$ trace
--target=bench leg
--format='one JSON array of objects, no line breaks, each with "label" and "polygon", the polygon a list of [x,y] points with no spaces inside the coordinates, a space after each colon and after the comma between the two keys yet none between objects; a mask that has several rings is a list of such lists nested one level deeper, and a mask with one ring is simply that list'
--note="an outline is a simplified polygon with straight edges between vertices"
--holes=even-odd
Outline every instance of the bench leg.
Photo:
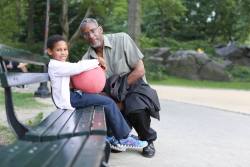
[{"label": "bench leg", "polygon": [[12,128],[19,139],[23,137],[28,130],[28,128],[26,127],[18,121],[15,115],[15,113],[13,105],[11,89],[10,87],[6,87],[5,90],[5,101],[6,111],[7,119]]},{"label": "bench leg", "polygon": [[104,161],[107,163],[108,163],[110,155],[111,149],[110,144],[106,141],[105,151],[104,149],[105,153]]}]

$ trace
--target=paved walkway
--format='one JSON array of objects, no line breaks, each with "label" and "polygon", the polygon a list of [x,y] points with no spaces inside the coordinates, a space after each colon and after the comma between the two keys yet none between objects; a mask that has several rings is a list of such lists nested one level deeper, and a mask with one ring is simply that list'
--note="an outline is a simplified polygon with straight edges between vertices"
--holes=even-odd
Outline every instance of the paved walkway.
[{"label": "paved walkway", "polygon": [[250,167],[250,103],[248,102],[250,98],[250,91],[227,90],[211,89],[203,89],[179,87],[167,86],[153,86],[157,91],[161,100],[161,121],[152,120],[152,127],[158,131],[158,140],[154,143],[157,151],[155,157],[150,159],[142,157],[140,151],[117,153],[119,154],[112,154],[109,163],[111,167],[162,167],[244,167]]},{"label": "paved walkway", "polygon": [[145,158],[139,154],[141,152],[134,152],[112,153],[110,159],[109,163],[111,167],[178,167],[250,167],[250,115],[244,114],[240,114],[236,112],[228,112],[224,110],[197,105],[173,101],[167,100],[161,100],[161,104],[162,108],[161,113],[161,121],[153,120],[152,127],[158,131],[158,139],[155,143],[156,150],[156,154],[154,158]]}]

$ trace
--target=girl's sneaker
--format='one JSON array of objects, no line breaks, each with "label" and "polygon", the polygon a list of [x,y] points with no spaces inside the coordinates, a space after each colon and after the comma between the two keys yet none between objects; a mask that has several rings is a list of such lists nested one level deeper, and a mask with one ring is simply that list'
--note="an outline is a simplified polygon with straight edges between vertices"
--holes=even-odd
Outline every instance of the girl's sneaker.
[{"label": "girl's sneaker", "polygon": [[129,135],[126,139],[124,139],[118,140],[114,138],[116,137],[107,137],[108,142],[110,143],[111,149],[120,152],[118,151],[122,152],[120,151],[126,151],[126,149],[135,150],[137,150],[142,149],[148,145],[147,141],[142,141],[134,138]]},{"label": "girl's sneaker", "polygon": [[107,136],[106,139],[109,143],[111,148],[111,152],[117,153],[121,152],[126,151],[126,148],[120,146],[119,143],[119,142],[114,136],[110,137]]},{"label": "girl's sneaker", "polygon": [[142,141],[131,136],[129,136],[125,139],[123,139],[119,140],[119,145],[121,145],[121,146],[126,148],[127,149],[131,149],[135,150],[142,149],[148,145],[148,142],[146,141]]}]

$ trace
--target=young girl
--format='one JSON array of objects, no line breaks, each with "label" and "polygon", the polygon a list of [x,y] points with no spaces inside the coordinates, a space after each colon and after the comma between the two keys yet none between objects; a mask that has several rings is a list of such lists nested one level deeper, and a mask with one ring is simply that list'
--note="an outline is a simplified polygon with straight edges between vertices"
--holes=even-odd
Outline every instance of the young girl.
[{"label": "young girl", "polygon": [[127,123],[123,117],[116,104],[111,98],[97,94],[86,93],[79,91],[70,91],[70,76],[75,75],[88,70],[98,67],[99,62],[95,59],[89,60],[82,60],[76,63],[67,62],[68,54],[68,47],[67,43],[63,37],[59,35],[53,35],[48,39],[47,44],[47,51],[51,58],[48,67],[48,72],[50,77],[52,90],[52,95],[56,106],[61,109],[65,109],[74,110],[74,108],[78,108],[85,107],[92,105],[102,105],[104,108],[106,120],[107,127],[111,130],[114,137],[107,137],[108,141],[110,142],[111,148],[120,151],[124,151],[128,148],[133,148],[135,149],[142,148],[148,145],[146,141],[141,141],[129,135],[131,130]]}]

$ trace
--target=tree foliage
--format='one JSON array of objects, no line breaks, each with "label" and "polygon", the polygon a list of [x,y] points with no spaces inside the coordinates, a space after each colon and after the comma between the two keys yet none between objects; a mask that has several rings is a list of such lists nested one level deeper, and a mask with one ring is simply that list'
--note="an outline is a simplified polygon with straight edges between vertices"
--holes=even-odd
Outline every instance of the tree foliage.
[{"label": "tree foliage", "polygon": [[109,33],[110,32],[127,32],[128,30],[127,25],[128,27],[128,5],[127,1],[123,0],[114,0],[109,9],[109,11],[106,18],[104,18],[104,22],[103,23],[105,30],[105,32]]},{"label": "tree foliage", "polygon": [[[250,0],[213,0],[209,1],[205,0],[159,0],[155,1],[149,0],[141,0],[141,36],[147,46],[164,46],[167,37],[176,40],[188,41],[193,40],[204,40],[212,42],[221,42],[231,40],[238,40],[243,41],[249,36],[250,28]],[[80,42],[78,28],[81,21],[84,17],[95,17],[103,27],[105,33],[123,31],[128,32],[128,1],[120,0],[64,0],[60,1],[56,0],[51,0],[49,35],[56,34],[64,34],[72,45],[72,49],[82,52],[83,44]],[[33,28],[31,28],[30,16],[30,4],[31,0],[17,0],[13,1],[7,0],[0,0],[0,32],[1,30],[0,42],[5,44],[18,42],[23,43],[30,42],[39,45],[43,45],[44,35],[45,17],[46,1],[42,0],[34,0],[33,7]],[[36,45],[27,45],[32,49]]]},{"label": "tree foliage", "polygon": [[168,36],[173,30],[174,32],[176,28],[176,24],[181,18],[184,14],[186,9],[183,5],[181,0],[157,0],[159,1],[144,0],[143,3],[143,25],[142,30],[147,36],[154,37],[163,37]]},{"label": "tree foliage", "polygon": [[19,35],[17,34],[21,34],[24,29],[20,24],[22,22],[26,19],[25,13],[25,9],[27,4],[26,1],[22,0],[18,1],[19,2],[6,0],[1,0],[0,3],[0,9],[1,7],[0,14],[0,30],[1,34],[0,38],[0,42],[4,43],[8,43],[18,41],[19,39]]},{"label": "tree foliage", "polygon": [[185,0],[184,5],[186,6],[187,10],[185,17],[183,17],[179,23],[179,29],[177,35],[180,39],[188,40],[193,39],[204,39],[204,40],[208,39],[213,42],[216,41],[243,40],[244,40],[249,32],[250,22],[248,21],[250,18],[249,12],[250,10],[249,0],[245,1],[241,0],[219,0],[221,1],[214,0],[210,1],[204,0]]}]

